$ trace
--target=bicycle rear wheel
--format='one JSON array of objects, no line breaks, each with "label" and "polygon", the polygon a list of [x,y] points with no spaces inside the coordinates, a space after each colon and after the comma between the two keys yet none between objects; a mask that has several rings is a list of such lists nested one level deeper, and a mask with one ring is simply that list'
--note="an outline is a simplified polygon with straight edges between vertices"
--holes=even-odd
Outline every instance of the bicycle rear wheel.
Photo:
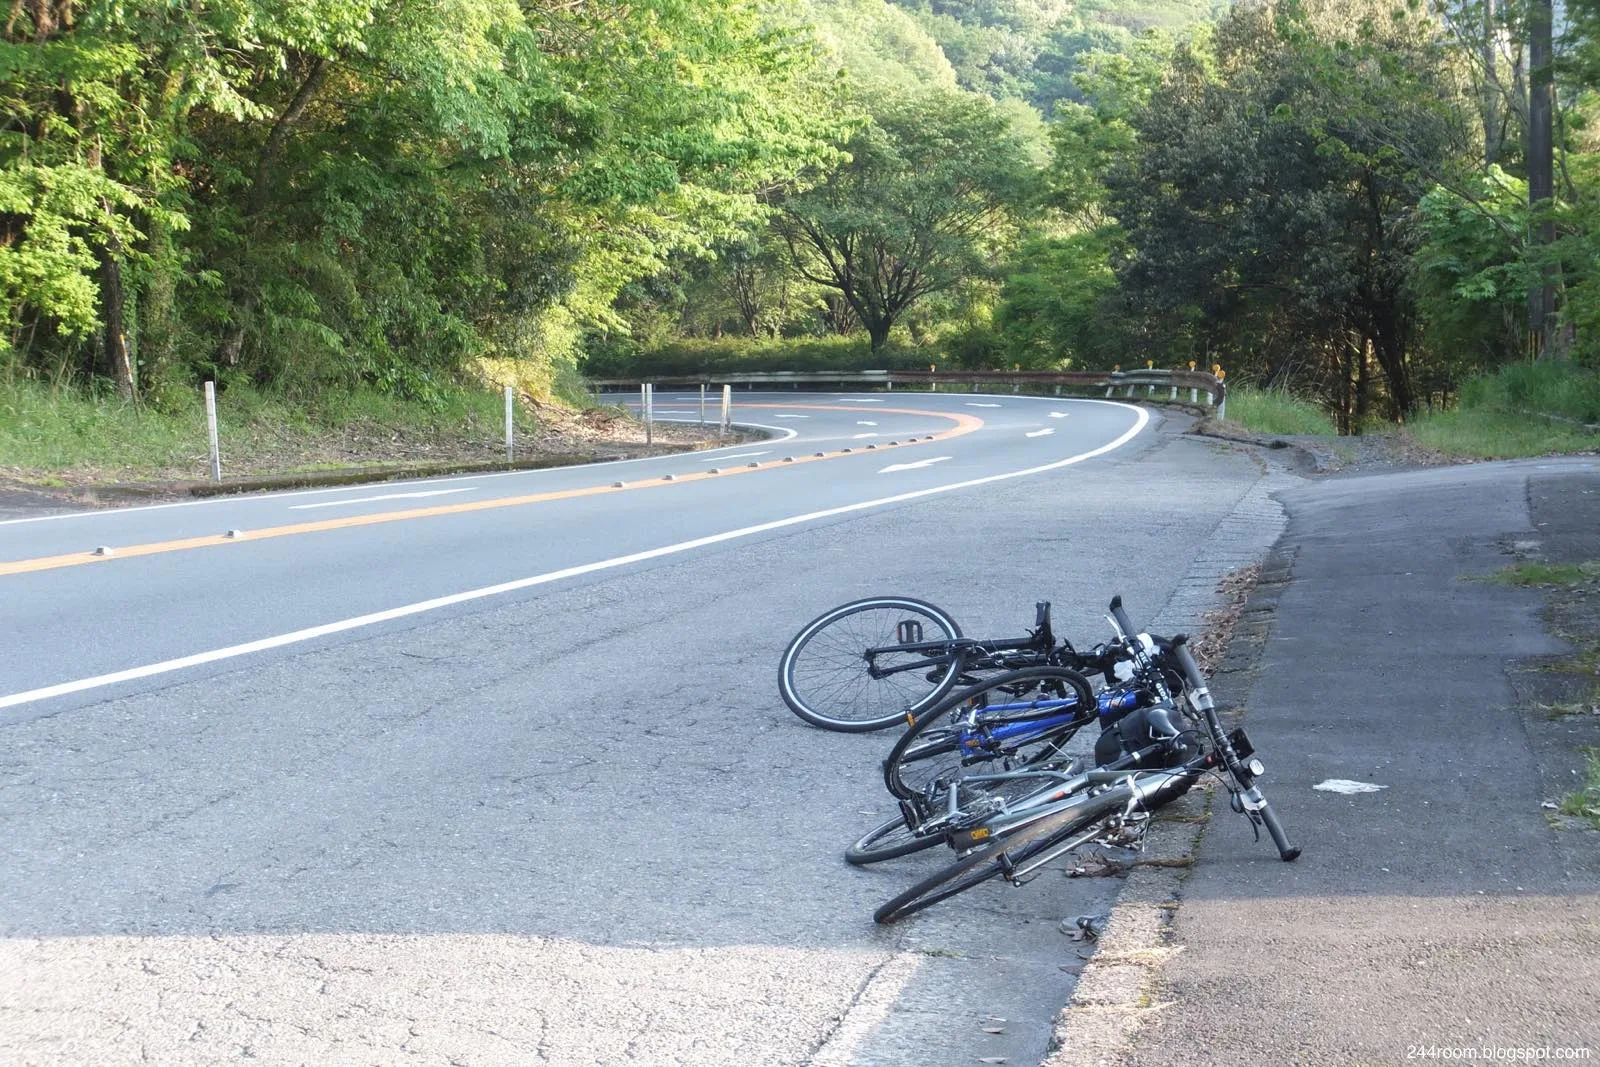
[{"label": "bicycle rear wheel", "polygon": [[[982,772],[1045,767],[1064,760],[1064,747],[1078,729],[1095,718],[1095,701],[1089,682],[1078,672],[1062,667],[1032,667],[996,675],[944,699],[921,714],[897,742],[884,762],[885,785],[895,797],[937,802],[940,795],[969,768]],[[975,711],[983,727],[1018,730],[1014,737],[978,747],[963,747],[963,738],[971,742],[982,737],[968,729],[967,722]],[[1073,720],[1034,732],[1026,730],[1029,723],[1073,713]]]},{"label": "bicycle rear wheel", "polygon": [[[914,643],[952,641],[961,637],[959,625],[946,613],[930,603],[905,597],[885,596],[854,601],[832,609],[803,627],[785,650],[779,664],[779,690],[787,706],[804,720],[822,728],[846,732],[867,732],[901,724],[942,697],[958,680],[959,656],[942,657],[936,652],[888,653],[868,662],[866,650]],[[882,669],[944,658],[926,666],[875,677],[870,667]]]},{"label": "bicycle rear wheel", "polygon": [[903,817],[898,816],[865,833],[845,851],[845,860],[853,865],[862,866],[915,853],[943,843],[944,837],[942,833],[919,836],[908,826]]},{"label": "bicycle rear wheel", "polygon": [[1129,786],[1121,785],[1092,796],[1084,796],[1063,810],[1042,818],[959,860],[886,902],[875,911],[874,920],[881,924],[891,923],[964,891],[1025,863],[1049,849],[1091,830],[1097,823],[1126,808],[1133,794]]}]

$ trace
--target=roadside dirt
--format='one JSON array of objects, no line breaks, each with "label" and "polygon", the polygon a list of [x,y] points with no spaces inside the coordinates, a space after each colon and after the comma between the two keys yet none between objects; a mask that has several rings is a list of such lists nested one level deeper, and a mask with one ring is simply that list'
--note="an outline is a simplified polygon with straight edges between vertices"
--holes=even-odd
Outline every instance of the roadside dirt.
[{"label": "roadside dirt", "polygon": [[[246,449],[224,447],[222,492],[369,481],[506,467],[503,437],[488,433],[468,435],[464,429],[402,432],[358,421],[337,429],[268,431],[254,434]],[[515,436],[516,467],[547,467],[672,453],[745,440],[745,433],[718,440],[715,426],[657,422],[647,444],[643,424],[614,407],[577,411],[523,397],[524,408],[535,415],[534,430]],[[174,498],[215,493],[219,487],[207,479],[208,457],[199,451],[177,463],[150,470],[81,467],[68,470],[39,470],[0,466],[0,511]]]}]

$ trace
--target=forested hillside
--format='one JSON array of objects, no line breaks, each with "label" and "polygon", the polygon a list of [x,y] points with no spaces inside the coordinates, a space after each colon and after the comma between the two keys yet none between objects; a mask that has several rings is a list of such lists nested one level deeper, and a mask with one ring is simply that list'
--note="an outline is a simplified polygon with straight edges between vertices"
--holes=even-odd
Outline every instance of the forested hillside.
[{"label": "forested hillside", "polygon": [[189,397],[202,378],[304,399],[359,388],[422,401],[462,381],[512,377],[544,394],[577,368],[951,364],[967,366],[1225,363],[1231,379],[1288,387],[1325,405],[1346,428],[1452,401],[1467,378],[1537,355],[1599,364],[1600,0],[1571,0],[1552,21],[1540,0],[1284,0],[1227,5],[1206,0],[388,0],[16,1],[0,29],[0,377],[114,394],[153,408]]}]

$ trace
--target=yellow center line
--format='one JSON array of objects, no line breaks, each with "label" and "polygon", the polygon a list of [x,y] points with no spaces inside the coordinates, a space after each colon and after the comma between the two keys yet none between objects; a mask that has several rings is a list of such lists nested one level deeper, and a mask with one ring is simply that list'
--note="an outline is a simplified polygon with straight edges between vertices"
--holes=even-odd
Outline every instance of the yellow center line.
[{"label": "yellow center line", "polygon": [[[116,547],[109,556],[86,551],[0,563],[0,577],[202,548],[249,543],[276,538],[504,508],[678,485],[711,479],[793,467],[797,465],[864,453],[864,446],[804,456],[795,456],[790,462],[774,461],[710,471],[696,471],[674,475],[670,481],[660,477],[617,485],[609,484],[401,510],[274,526],[246,532],[235,539],[223,533]],[[984,425],[983,420],[967,414],[906,409],[873,407],[875,412],[937,417],[957,423],[953,429],[905,443],[925,444],[973,433]],[[740,409],[795,409],[860,412],[856,406],[747,404]]]}]

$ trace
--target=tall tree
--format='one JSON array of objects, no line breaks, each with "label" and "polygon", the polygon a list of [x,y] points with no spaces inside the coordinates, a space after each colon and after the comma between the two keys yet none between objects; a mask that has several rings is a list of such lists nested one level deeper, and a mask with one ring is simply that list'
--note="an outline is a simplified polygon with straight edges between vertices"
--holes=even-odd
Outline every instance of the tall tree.
[{"label": "tall tree", "polygon": [[965,279],[991,271],[994,254],[1015,238],[1017,213],[1030,191],[1033,172],[1025,147],[1005,115],[988,99],[958,91],[881,96],[873,107],[873,120],[843,144],[850,160],[821,179],[814,187],[781,199],[775,221],[800,273],[809,280],[837,291],[868,332],[874,352],[880,350],[905,312],[923,298],[953,289]]}]

